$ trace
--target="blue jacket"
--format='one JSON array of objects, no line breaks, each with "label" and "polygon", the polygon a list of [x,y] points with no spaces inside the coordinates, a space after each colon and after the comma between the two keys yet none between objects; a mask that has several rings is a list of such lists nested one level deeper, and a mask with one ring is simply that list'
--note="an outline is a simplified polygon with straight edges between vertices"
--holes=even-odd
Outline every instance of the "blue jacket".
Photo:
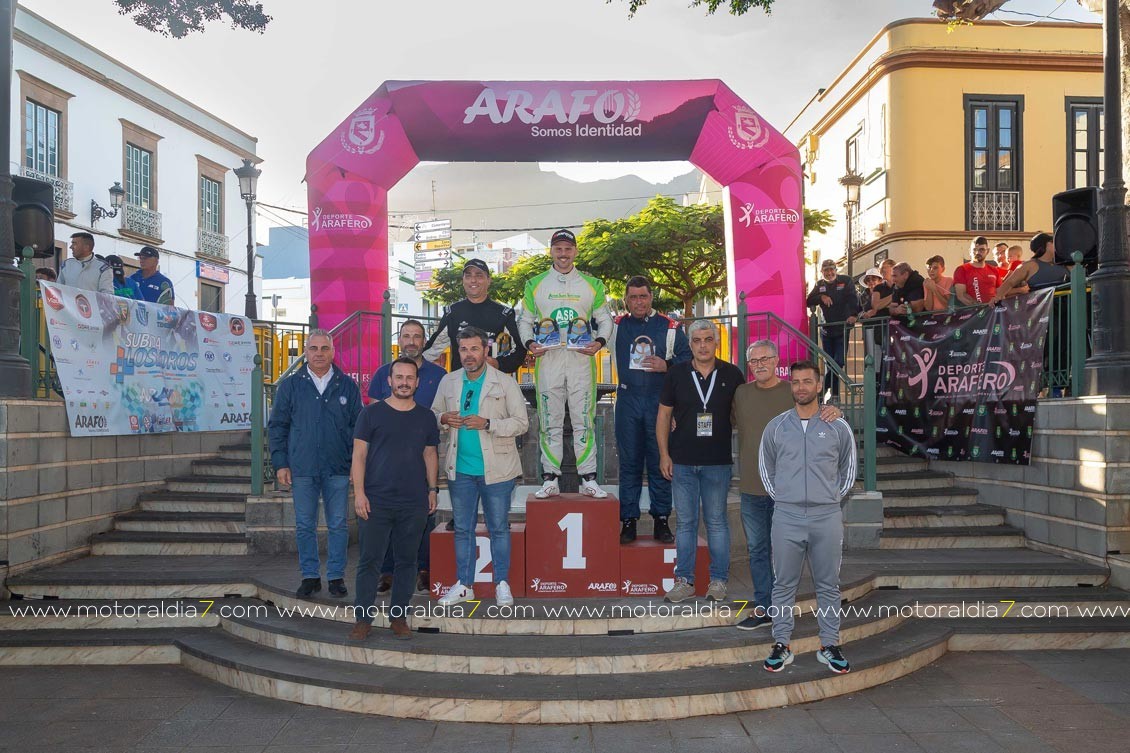
[{"label": "blue jacket", "polygon": [[351,467],[354,428],[362,407],[360,391],[356,383],[334,364],[334,373],[324,392],[320,396],[306,366],[278,384],[269,421],[269,444],[272,464],[275,469],[289,468],[293,476],[348,475]]},{"label": "blue jacket", "polygon": [[652,312],[645,319],[637,319],[629,315],[620,316],[616,323],[613,346],[616,360],[617,373],[620,387],[658,396],[662,389],[667,374],[630,368],[631,349],[638,337],[645,336],[650,338],[655,355],[665,359],[670,364],[690,361],[692,357],[687,336],[679,324],[665,316]]},{"label": "blue jacket", "polygon": [[[440,382],[448,372],[443,368],[425,358],[418,371],[418,381],[417,390],[414,397],[415,402],[430,409],[435,399]],[[378,368],[369,386],[368,395],[371,400],[385,400],[391,396],[391,388],[388,381],[392,363],[387,363]]]}]

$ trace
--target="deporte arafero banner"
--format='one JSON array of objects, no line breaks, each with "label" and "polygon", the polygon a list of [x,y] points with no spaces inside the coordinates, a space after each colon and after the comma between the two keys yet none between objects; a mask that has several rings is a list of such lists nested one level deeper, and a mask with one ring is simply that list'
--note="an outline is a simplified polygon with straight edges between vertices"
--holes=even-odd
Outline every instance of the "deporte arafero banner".
[{"label": "deporte arafero banner", "polygon": [[41,281],[40,286],[52,354],[66,403],[72,436],[119,435],[181,431],[245,430],[250,428],[250,376],[256,351],[251,321],[245,317],[188,310],[129,299]]},{"label": "deporte arafero banner", "polygon": [[907,454],[942,460],[961,460],[1028,465],[1036,410],[1043,369],[1044,352],[1053,290],[1010,298],[998,307],[987,306],[950,314],[943,312],[918,316],[913,324],[892,319],[888,344],[884,352],[877,428],[879,440]]}]

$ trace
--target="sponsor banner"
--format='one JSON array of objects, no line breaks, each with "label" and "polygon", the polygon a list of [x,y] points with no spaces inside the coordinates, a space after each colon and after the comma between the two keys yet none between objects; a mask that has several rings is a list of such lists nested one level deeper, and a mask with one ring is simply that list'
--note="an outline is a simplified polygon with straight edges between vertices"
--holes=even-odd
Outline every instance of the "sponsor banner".
[{"label": "sponsor banner", "polygon": [[1028,465],[1030,457],[1036,407],[1042,379],[1044,346],[1054,290],[1048,290],[1009,299],[1003,305],[949,314],[943,312],[917,317],[913,326],[897,320],[890,321],[890,340],[883,358],[877,426],[878,440],[907,454],[939,460],[960,460]]},{"label": "sponsor banner", "polygon": [[66,403],[72,436],[116,435],[186,431],[249,430],[250,426],[250,377],[256,352],[251,321],[244,317],[180,309],[41,281],[40,286],[52,354]]}]

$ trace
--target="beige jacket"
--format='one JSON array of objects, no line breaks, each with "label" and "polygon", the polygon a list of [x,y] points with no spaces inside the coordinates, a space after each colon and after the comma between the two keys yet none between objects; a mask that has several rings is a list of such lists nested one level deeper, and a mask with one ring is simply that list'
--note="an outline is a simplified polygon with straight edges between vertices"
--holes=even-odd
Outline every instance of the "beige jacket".
[{"label": "beige jacket", "polygon": [[[527,433],[529,421],[526,401],[516,380],[487,364],[480,398],[478,415],[490,420],[490,429],[482,431],[481,442],[483,454],[485,483],[490,484],[511,480],[522,475],[521,459],[514,438]],[[459,369],[444,376],[439,385],[432,408],[438,422],[443,413],[460,410],[465,369]],[[440,429],[448,434],[445,470],[448,480],[454,480],[456,473],[457,446],[459,432],[441,424]]]}]

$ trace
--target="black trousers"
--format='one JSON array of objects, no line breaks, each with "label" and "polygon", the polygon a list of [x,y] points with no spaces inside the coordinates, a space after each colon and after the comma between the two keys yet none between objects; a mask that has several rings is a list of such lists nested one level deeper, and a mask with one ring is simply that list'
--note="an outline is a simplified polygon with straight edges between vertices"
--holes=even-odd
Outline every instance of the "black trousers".
[{"label": "black trousers", "polygon": [[372,623],[373,619],[367,612],[376,600],[381,566],[387,551],[391,550],[394,561],[390,606],[390,617],[403,617],[415,590],[417,567],[417,553],[428,515],[426,501],[407,507],[372,502],[368,520],[358,519],[360,558],[357,572],[356,601],[358,620]]}]

